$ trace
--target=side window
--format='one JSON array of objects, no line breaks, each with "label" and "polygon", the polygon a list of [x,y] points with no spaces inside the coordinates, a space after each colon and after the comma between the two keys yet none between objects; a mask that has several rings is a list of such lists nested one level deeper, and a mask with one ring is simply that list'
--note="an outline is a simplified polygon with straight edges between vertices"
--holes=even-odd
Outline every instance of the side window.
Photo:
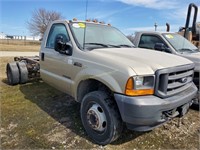
[{"label": "side window", "polygon": [[50,30],[47,40],[46,46],[47,48],[51,48],[54,49],[56,37],[59,35],[62,35],[63,36],[63,40],[64,42],[68,42],[69,41],[69,37],[65,26],[64,24],[53,24]]},{"label": "side window", "polygon": [[154,35],[142,35],[138,46],[139,47],[141,48],[154,49],[155,44],[157,43],[161,43],[165,44],[160,38]]}]

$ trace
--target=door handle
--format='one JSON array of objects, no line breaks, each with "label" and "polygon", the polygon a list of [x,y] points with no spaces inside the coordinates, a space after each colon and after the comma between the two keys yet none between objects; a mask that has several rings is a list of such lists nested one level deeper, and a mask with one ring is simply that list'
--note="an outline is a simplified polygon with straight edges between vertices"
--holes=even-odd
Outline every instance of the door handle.
[{"label": "door handle", "polygon": [[41,56],[41,61],[44,61],[45,52],[44,54],[42,51]]}]

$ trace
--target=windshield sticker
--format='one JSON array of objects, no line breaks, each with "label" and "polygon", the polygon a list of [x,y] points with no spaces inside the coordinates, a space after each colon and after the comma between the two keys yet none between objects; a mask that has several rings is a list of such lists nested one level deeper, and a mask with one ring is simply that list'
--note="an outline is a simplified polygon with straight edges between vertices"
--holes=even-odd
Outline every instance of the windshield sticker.
[{"label": "windshield sticker", "polygon": [[81,28],[85,28],[85,24],[83,23],[78,23],[79,27]]},{"label": "windshield sticker", "polygon": [[75,28],[80,28],[80,25],[76,23],[75,22],[72,26]]},{"label": "windshield sticker", "polygon": [[170,39],[174,38],[173,35],[169,34],[165,36]]}]

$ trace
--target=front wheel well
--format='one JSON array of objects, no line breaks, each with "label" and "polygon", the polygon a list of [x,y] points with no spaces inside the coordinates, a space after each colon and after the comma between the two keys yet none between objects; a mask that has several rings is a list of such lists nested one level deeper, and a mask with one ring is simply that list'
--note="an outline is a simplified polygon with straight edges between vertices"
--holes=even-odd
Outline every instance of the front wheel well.
[{"label": "front wheel well", "polygon": [[77,98],[76,98],[78,102],[81,102],[84,96],[89,93],[95,91],[103,91],[110,95],[111,96],[113,96],[113,93],[106,85],[99,81],[94,79],[87,79],[89,80],[84,80],[80,82],[78,87],[77,90]]}]

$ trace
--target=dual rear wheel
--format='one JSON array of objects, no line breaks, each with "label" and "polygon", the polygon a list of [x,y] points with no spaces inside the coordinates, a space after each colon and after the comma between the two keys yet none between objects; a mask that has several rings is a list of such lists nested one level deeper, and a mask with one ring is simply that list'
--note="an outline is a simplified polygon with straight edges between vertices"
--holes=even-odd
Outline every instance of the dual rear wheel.
[{"label": "dual rear wheel", "polygon": [[25,62],[10,62],[12,63],[8,63],[6,67],[6,71],[8,82],[11,85],[22,84],[26,83],[28,80],[28,72]]}]

